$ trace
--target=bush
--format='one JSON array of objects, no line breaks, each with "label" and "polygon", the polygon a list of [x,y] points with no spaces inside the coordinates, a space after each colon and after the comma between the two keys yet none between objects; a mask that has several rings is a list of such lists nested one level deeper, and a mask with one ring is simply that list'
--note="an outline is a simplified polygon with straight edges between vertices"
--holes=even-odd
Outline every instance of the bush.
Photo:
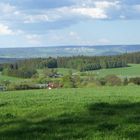
[{"label": "bush", "polygon": [[17,69],[12,69],[9,67],[10,68],[5,68],[2,73],[4,75],[6,75],[16,77],[27,78],[31,78],[38,73],[37,72],[35,69],[31,68],[25,68],[25,67]]},{"label": "bush", "polygon": [[6,88],[11,91],[12,90],[23,90],[36,89],[41,89],[39,87],[35,86],[36,85],[32,83],[28,83],[24,82],[26,83],[15,83],[11,84]]},{"label": "bush", "polygon": [[74,88],[75,86],[74,87],[74,82],[72,78],[72,76],[68,75],[66,76],[64,76],[62,80],[63,87],[66,88]]},{"label": "bush", "polygon": [[137,85],[133,83],[132,83],[128,83],[128,86],[132,86],[133,87]]},{"label": "bush", "polygon": [[124,78],[123,83],[124,86],[128,85],[129,82],[128,78]]},{"label": "bush", "polygon": [[137,84],[135,85],[140,85],[140,77],[136,77],[134,78],[130,78],[129,82],[132,83]]},{"label": "bush", "polygon": [[102,86],[105,86],[107,81],[106,80],[105,78],[100,78],[99,81]]},{"label": "bush", "polygon": [[105,77],[106,84],[110,86],[118,86],[122,84],[122,82],[120,78],[115,75],[109,75]]}]

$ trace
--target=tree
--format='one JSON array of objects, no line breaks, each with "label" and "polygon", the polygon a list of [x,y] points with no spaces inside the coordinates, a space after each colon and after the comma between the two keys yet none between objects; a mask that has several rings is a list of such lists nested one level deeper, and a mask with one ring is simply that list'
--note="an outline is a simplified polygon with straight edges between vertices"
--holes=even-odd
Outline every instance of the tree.
[{"label": "tree", "polygon": [[57,60],[54,58],[52,58],[50,57],[47,62],[47,67],[50,68],[57,68]]}]

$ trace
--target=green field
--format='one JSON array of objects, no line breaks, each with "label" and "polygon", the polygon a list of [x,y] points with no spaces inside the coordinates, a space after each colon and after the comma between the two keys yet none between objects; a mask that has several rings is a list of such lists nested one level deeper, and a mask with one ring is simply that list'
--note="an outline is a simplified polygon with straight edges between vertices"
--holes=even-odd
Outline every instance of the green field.
[{"label": "green field", "polygon": [[140,137],[140,87],[136,86],[124,86],[122,87],[99,87],[88,89],[67,89],[45,90],[18,91],[8,92],[4,92],[0,93],[0,139],[3,140],[68,140],[131,140],[138,140]]},{"label": "green field", "polygon": [[[128,67],[120,68],[104,69],[97,70],[91,71],[89,71],[85,72],[88,73],[96,75],[100,77],[103,77],[109,75],[114,74],[118,76],[127,77],[131,77],[140,76],[140,64],[129,64],[129,65]],[[69,74],[70,69],[64,68],[59,68],[57,69],[58,73],[63,73],[61,74],[65,75]],[[73,73],[75,74],[79,74],[79,75],[83,73],[76,70],[72,70]]]},{"label": "green field", "polygon": [[0,82],[5,81],[10,81],[12,83],[16,83],[25,82],[25,81],[29,82],[33,79],[25,79],[17,77],[13,77],[4,75],[1,74],[1,71],[0,73]]},{"label": "green field", "polygon": [[88,72],[94,74],[95,74],[99,76],[100,77],[105,77],[103,76],[114,74],[118,76],[129,77],[131,77],[140,76],[140,64],[129,64],[129,67],[122,68],[118,68],[106,69],[96,70]]},{"label": "green field", "polygon": [[0,72],[0,81],[8,80],[14,82],[20,80],[21,80],[21,78],[13,77],[2,75]]},{"label": "green field", "polygon": [[110,74],[114,74],[120,76],[125,76],[129,77],[133,76],[131,77],[136,76],[140,76],[140,64],[130,64],[129,67],[124,68],[120,68],[108,69],[104,69],[96,71],[95,70],[95,74],[97,71],[100,76],[105,76]]}]

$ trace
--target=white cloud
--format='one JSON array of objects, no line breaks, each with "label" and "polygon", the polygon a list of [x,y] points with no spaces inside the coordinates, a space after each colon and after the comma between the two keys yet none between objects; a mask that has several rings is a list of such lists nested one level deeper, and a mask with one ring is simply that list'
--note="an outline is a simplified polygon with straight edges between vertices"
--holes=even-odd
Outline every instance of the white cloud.
[{"label": "white cloud", "polygon": [[[123,19],[132,18],[132,17],[137,18],[140,17],[140,5],[132,5],[127,8],[127,5],[122,2],[120,0],[73,0],[75,4],[69,6],[67,5],[62,7],[43,9],[23,9],[19,9],[23,7],[17,7],[16,5],[12,5],[9,3],[0,3],[0,19],[3,23],[7,23],[12,27],[17,28],[15,27],[20,28],[26,32],[27,30],[31,30],[32,31],[36,29],[36,35],[38,30],[43,27],[37,28],[34,27],[37,26],[43,26],[38,24],[40,23],[46,23],[46,25],[47,29],[51,29],[56,28],[54,29],[70,26],[68,25],[74,24],[78,22],[90,19],[100,20],[109,19],[107,20],[116,19]],[[12,34],[13,31],[7,27],[5,28],[7,29],[3,28],[3,30],[9,30],[8,34]],[[28,24],[29,23],[31,24],[29,27]],[[52,26],[50,26],[52,22],[53,23]],[[33,24],[35,25],[32,27],[32,23]],[[136,13],[135,17],[134,16]],[[34,23],[39,23],[35,24]]]},{"label": "white cloud", "polygon": [[28,43],[35,45],[36,44],[40,44],[41,42],[41,36],[40,35],[32,34],[28,34],[30,35],[25,35],[25,37]]},{"label": "white cloud", "polygon": [[8,26],[1,24],[0,25],[0,35],[13,35],[14,33]]},{"label": "white cloud", "polygon": [[[63,7],[56,8],[43,10],[38,12],[35,14],[29,15],[26,13],[25,12],[22,16],[24,20],[24,23],[28,23],[45,22],[54,22],[58,20],[72,18],[81,18],[88,17],[94,19],[104,19],[109,18],[107,12],[107,10],[111,8],[118,9],[120,6],[118,1],[112,1],[114,2],[107,1],[90,1],[85,4],[78,5],[78,4],[73,6]],[[92,2],[92,6],[90,5],[91,3]]]},{"label": "white cloud", "polygon": [[140,4],[138,5],[134,5],[133,8],[136,12],[140,12]]},{"label": "white cloud", "polygon": [[73,12],[77,14],[89,17],[96,19],[104,19],[108,17],[105,12],[104,10],[97,8],[76,8],[72,9],[72,13]]},{"label": "white cloud", "polygon": [[9,13],[12,13],[16,11],[16,7],[11,5],[8,3],[0,3],[0,12],[3,13],[7,13],[5,14]]},{"label": "white cloud", "polygon": [[111,7],[119,8],[120,6],[120,2],[118,1],[95,1],[95,5],[97,8],[104,9],[113,8]]},{"label": "white cloud", "polygon": [[[30,11],[26,10],[19,10],[19,7],[14,6],[9,4],[10,3],[0,3],[0,12],[2,13],[0,19],[3,20],[12,20],[13,18],[13,24],[15,19],[16,22],[23,23],[28,23],[51,22],[63,21],[69,19],[74,19],[80,21],[86,19],[84,18],[99,19],[109,19],[113,18],[114,14],[117,14],[114,12],[118,12],[119,13],[121,8],[121,4],[120,0],[77,0],[79,2],[75,2],[75,5],[70,6],[66,6],[54,8],[39,10],[34,10]],[[139,6],[138,4],[135,8],[135,9],[139,10]],[[117,18],[121,18],[120,14],[119,16],[118,14]]]},{"label": "white cloud", "polygon": [[0,35],[19,35],[24,34],[24,31],[20,30],[14,30],[12,29],[8,26],[0,23]]},{"label": "white cloud", "polygon": [[37,15],[25,15],[24,19],[25,17],[24,22],[25,23],[31,23],[43,21],[45,22],[49,21],[49,19],[47,15],[45,14],[41,14]]},{"label": "white cloud", "polygon": [[68,34],[69,38],[71,38],[78,41],[79,40],[81,39],[78,33],[74,32],[75,31],[70,31],[69,36]]},{"label": "white cloud", "polygon": [[98,40],[97,43],[98,44],[110,44],[112,42],[110,40],[105,38],[102,38]]}]

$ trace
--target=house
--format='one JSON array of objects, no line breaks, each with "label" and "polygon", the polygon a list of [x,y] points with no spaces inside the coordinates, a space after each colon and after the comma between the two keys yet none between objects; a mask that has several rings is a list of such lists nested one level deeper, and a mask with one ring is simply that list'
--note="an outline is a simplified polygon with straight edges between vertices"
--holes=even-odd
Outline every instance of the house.
[{"label": "house", "polygon": [[61,87],[63,86],[61,84],[55,83],[49,83],[48,85],[48,89],[62,88]]},{"label": "house", "polygon": [[60,78],[64,76],[61,74],[50,74],[49,77],[52,78]]}]

